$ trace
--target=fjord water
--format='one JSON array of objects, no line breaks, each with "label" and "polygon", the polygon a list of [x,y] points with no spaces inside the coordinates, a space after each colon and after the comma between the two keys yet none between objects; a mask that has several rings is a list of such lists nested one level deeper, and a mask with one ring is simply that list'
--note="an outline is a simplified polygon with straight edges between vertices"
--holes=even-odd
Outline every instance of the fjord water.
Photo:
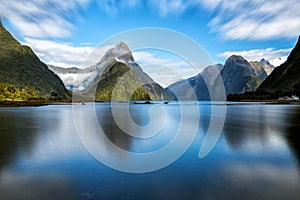
[{"label": "fjord water", "polygon": [[[181,105],[177,104],[161,104],[167,113],[165,126],[158,135],[147,139],[139,139],[127,135],[119,129],[113,119],[110,104],[100,103],[95,106],[99,123],[110,140],[121,148],[134,152],[150,152],[164,147],[174,138],[181,119],[180,106],[188,106],[193,109],[199,109],[200,113],[199,128],[192,144],[180,158],[170,165],[162,169],[148,173],[125,173],[110,168],[95,159],[85,148],[80,139],[75,127],[71,105],[54,105],[39,107],[0,108],[0,189],[1,199],[151,199],[298,199],[300,195],[300,123],[300,107],[295,105],[241,104],[231,104],[226,106],[227,110],[223,131],[215,147],[205,158],[199,159],[198,154],[209,125],[212,106],[218,109],[225,105],[212,105],[206,103]],[[129,109],[133,119],[140,125],[146,125],[150,122],[149,109],[154,105],[144,105],[132,104]],[[78,109],[84,109],[84,105],[76,105]],[[191,124],[198,120],[189,118]],[[111,157],[118,156],[122,159],[121,155],[112,154]],[[187,134],[191,130],[185,130]]]}]

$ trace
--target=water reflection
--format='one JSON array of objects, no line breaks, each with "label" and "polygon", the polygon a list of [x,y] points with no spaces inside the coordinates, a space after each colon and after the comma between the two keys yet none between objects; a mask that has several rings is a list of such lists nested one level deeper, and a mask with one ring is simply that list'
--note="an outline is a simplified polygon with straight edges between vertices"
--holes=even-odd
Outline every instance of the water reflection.
[{"label": "water reflection", "polygon": [[[140,138],[134,137],[125,132],[118,127],[113,116],[110,105],[96,105],[96,108],[98,121],[104,133],[112,143],[116,145],[122,149],[133,152],[139,152],[139,153],[155,151],[163,147],[169,143],[173,139],[177,132],[178,128],[180,124],[180,107],[176,106],[166,106],[162,105],[166,111],[168,121],[166,123],[159,132],[153,136],[148,138]],[[130,116],[135,123],[140,126],[140,134],[141,136],[149,134],[149,130],[151,132],[151,128],[146,131],[143,130],[145,126],[149,125],[151,121],[149,114],[152,105],[131,105],[130,110],[131,116]],[[131,129],[130,119],[123,118],[123,123],[127,125],[127,130]],[[156,121],[151,127],[156,128],[156,122],[159,121],[161,116],[158,115]],[[125,107],[120,104],[118,109],[125,109]]]},{"label": "water reflection", "polygon": [[[8,109],[14,111],[5,112],[5,109],[0,109],[0,138],[1,136],[0,143],[0,169],[7,164],[11,163],[16,158],[19,151],[21,151],[29,156],[31,154],[34,148],[35,143],[38,132],[38,128],[39,128],[34,115],[29,115],[25,112],[17,112],[16,109]],[[16,110],[17,114],[14,112]]]},{"label": "water reflection", "polygon": [[[0,108],[0,199],[150,199],[263,199],[289,199],[296,200],[300,197],[299,157],[300,149],[299,130],[300,108],[295,106],[271,105],[242,105],[228,106],[226,119],[223,134],[212,152],[202,160],[197,156],[210,120],[211,107],[206,105],[200,105],[201,116],[200,121],[199,134],[195,141],[185,154],[171,165],[161,170],[145,174],[129,174],[116,171],[102,164],[88,154],[81,144],[74,127],[72,111],[71,106],[52,106],[36,108]],[[107,137],[121,148],[137,152],[146,152],[160,148],[168,143],[174,137],[180,121],[180,112],[177,105],[165,105],[168,121],[160,134],[150,139],[137,139],[122,132],[116,125],[113,120],[109,105],[96,105],[98,121],[104,129]],[[148,105],[133,105],[131,112],[133,119],[139,124],[144,125],[149,122]],[[98,147],[106,151],[109,157],[115,156],[106,145]],[[82,123],[87,123],[89,117],[82,114]]]},{"label": "water reflection", "polygon": [[288,143],[292,150],[298,160],[299,166],[300,164],[300,126],[299,121],[300,123],[300,110],[298,107],[289,117],[286,129],[286,136],[285,134]]},{"label": "water reflection", "polygon": [[102,127],[105,134],[109,139],[112,142],[116,145],[125,150],[130,150],[131,148],[131,142],[133,138],[125,133],[117,126],[116,125],[113,118],[111,110],[109,106],[105,107],[107,108],[98,109],[97,111],[97,115],[99,122],[100,126]]},{"label": "water reflection", "polygon": [[57,172],[45,171],[38,168],[31,170],[36,165],[33,163],[41,163],[41,160],[51,157],[49,150],[45,156],[43,154],[48,145],[46,140],[50,136],[57,135],[62,127],[66,127],[66,121],[62,121],[62,117],[67,117],[64,109],[49,109],[45,107],[37,108],[0,108],[0,183],[1,199],[30,199],[34,200],[45,199],[78,199],[78,195],[74,191],[74,184],[72,180],[62,172]]},{"label": "water reflection", "polygon": [[252,150],[269,145],[271,146],[275,146],[279,147],[285,144],[284,137],[285,128],[287,119],[291,111],[288,109],[283,109],[279,106],[265,105],[253,105],[249,106],[241,105],[243,106],[235,105],[236,106],[231,106],[227,109],[227,113],[226,120],[224,127],[224,135],[226,139],[227,144],[233,149],[238,150],[245,149],[249,149],[252,145]]}]

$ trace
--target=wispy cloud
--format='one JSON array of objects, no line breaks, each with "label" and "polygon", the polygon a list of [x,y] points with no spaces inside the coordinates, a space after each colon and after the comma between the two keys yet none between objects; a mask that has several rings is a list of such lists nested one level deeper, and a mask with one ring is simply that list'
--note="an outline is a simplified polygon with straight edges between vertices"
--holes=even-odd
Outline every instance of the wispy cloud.
[{"label": "wispy cloud", "polygon": [[115,16],[118,15],[120,9],[123,8],[133,8],[137,6],[137,5],[141,3],[141,0],[128,0],[124,1],[114,0],[97,0],[100,8],[101,9],[107,14],[111,16]]},{"label": "wispy cloud", "polygon": [[69,36],[70,32],[73,27],[72,23],[78,17],[76,14],[77,10],[87,5],[91,0],[67,0],[69,1],[54,0],[50,1],[46,0],[26,0],[22,1],[18,0],[0,0],[0,16],[6,18],[16,27],[20,30],[23,35],[31,37],[42,38],[52,37],[59,38]]},{"label": "wispy cloud", "polygon": [[49,64],[57,65],[61,67],[72,67],[74,66],[79,67],[93,50],[94,48],[91,46],[74,46],[70,44],[64,43],[60,43],[49,40],[42,40],[27,38],[25,38],[25,44],[31,47],[39,57],[40,59]]},{"label": "wispy cloud", "polygon": [[279,38],[293,38],[299,35],[300,31],[300,0],[251,0],[247,1],[233,0],[151,0],[144,1],[138,0],[121,1],[119,0],[70,0],[66,1],[56,0],[26,0],[22,1],[16,0],[0,0],[0,10],[1,16],[9,19],[13,25],[19,29],[25,36],[42,38],[53,37],[67,37],[70,33],[73,27],[73,22],[79,17],[78,11],[84,8],[92,2],[97,1],[100,9],[109,15],[113,16],[118,14],[120,9],[129,9],[141,4],[155,10],[162,17],[173,15],[179,16],[190,9],[205,9],[213,14],[214,17],[207,24],[213,32],[216,32],[225,39],[241,40],[245,39],[256,40],[261,40]]},{"label": "wispy cloud", "polygon": [[187,1],[179,0],[168,1],[166,0],[149,0],[149,5],[155,9],[159,10],[160,16],[175,15],[179,15],[191,8],[196,9],[204,8],[213,13],[214,17],[208,22],[208,26],[211,28],[212,32],[217,32],[222,38],[227,39],[240,40],[244,39],[253,40],[261,40],[279,38],[293,38],[298,36],[300,32],[300,0],[251,0],[247,1],[233,0],[185,0]]},{"label": "wispy cloud", "polygon": [[[90,45],[85,45],[75,46],[71,44],[55,42],[50,40],[44,40],[28,38],[25,38],[25,44],[31,47],[43,62],[57,66],[62,67],[85,67],[89,66],[98,62],[108,49],[113,46],[107,46],[95,48],[95,47]],[[91,53],[97,57],[90,57]]]},{"label": "wispy cloud", "polygon": [[280,49],[268,48],[266,49],[258,49],[239,51],[228,51],[218,54],[218,57],[223,58],[227,58],[231,56],[232,55],[239,55],[243,57],[247,60],[252,61],[259,61],[263,58],[269,60],[275,59],[279,57],[287,57],[291,51],[292,50],[291,48],[285,49]]},{"label": "wispy cloud", "polygon": [[[210,22],[209,25],[213,31],[217,32],[225,39],[242,39],[261,40],[279,38],[292,38],[298,36],[300,32],[300,1],[296,0],[252,0],[248,1],[232,0],[224,0],[220,1],[215,1],[214,7],[217,14]],[[208,4],[209,0],[203,0]]]},{"label": "wispy cloud", "polygon": [[149,0],[148,3],[149,5],[155,9],[159,10],[159,12],[160,16],[164,16],[163,17],[168,15],[173,14],[179,15],[189,7],[191,2],[190,1],[178,0],[171,0],[173,1],[165,0]]},{"label": "wispy cloud", "polygon": [[191,64],[181,59],[167,58],[162,58],[152,53],[144,51],[139,51],[137,52],[133,52],[134,59],[140,64],[144,71],[163,87],[166,87],[175,82],[180,80],[185,79],[198,74],[202,69],[202,68],[195,63]]}]

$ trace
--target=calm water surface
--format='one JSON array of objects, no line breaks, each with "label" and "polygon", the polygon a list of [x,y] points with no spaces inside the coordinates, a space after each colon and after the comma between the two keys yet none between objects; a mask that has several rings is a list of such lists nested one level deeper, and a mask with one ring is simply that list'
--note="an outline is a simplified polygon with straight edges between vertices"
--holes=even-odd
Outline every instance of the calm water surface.
[{"label": "calm water surface", "polygon": [[[11,108],[0,108],[0,199],[99,199],[246,199],[300,199],[300,193],[300,106],[292,105],[238,104],[228,106],[224,128],[222,134],[213,150],[203,159],[198,158],[198,154],[210,122],[211,105],[181,105],[189,106],[193,109],[199,109],[201,114],[198,131],[193,143],[179,159],[167,167],[155,172],[135,174],[121,172],[110,168],[99,162],[86,150],[79,137],[74,124],[72,106],[68,105],[37,107]],[[120,148],[135,152],[150,152],[164,147],[175,136],[180,120],[180,105],[176,104],[162,105],[167,113],[167,119],[164,129],[154,137],[146,139],[141,139],[128,136],[120,130],[113,120],[109,104],[97,104],[96,109],[99,122],[109,139]],[[150,121],[148,110],[153,105],[131,105],[130,112],[135,122],[140,125],[147,125]],[[216,105],[217,110],[222,105]],[[191,123],[197,119],[190,119]],[[80,110],[82,105],[77,105]]]}]

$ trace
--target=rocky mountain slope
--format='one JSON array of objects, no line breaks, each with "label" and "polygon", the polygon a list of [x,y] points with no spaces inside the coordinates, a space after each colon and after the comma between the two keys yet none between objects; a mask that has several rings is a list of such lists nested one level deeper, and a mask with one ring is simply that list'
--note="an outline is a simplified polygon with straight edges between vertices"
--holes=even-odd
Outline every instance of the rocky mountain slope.
[{"label": "rocky mountain slope", "polygon": [[[158,84],[154,82],[152,78],[149,77],[135,61],[132,55],[132,52],[124,42],[120,42],[115,47],[108,50],[100,60],[99,62],[92,66],[84,69],[74,68],[62,68],[49,65],[48,67],[61,77],[67,87],[77,92],[81,93],[90,92],[92,87],[96,87],[97,83],[96,100],[109,100],[111,93],[114,88],[112,83],[117,83],[117,80],[121,79],[125,72],[129,71],[129,75],[132,76],[132,80],[126,79],[127,83],[123,83],[132,86],[126,89],[128,90],[141,84],[143,89],[138,89],[131,99],[134,100],[149,99],[148,96],[153,100],[171,99],[172,95],[165,90]],[[125,100],[122,94],[126,95],[126,91],[119,91],[120,93],[117,100]],[[108,74],[113,71],[115,74]],[[141,94],[141,96],[137,96],[137,94]],[[108,96],[103,94],[110,94]],[[147,95],[144,94],[145,91]]]},{"label": "rocky mountain slope", "polygon": [[247,60],[240,56],[233,55],[227,59],[223,69],[220,74],[220,78],[223,80],[226,92],[226,94],[244,93],[247,92],[251,91],[255,91],[262,81],[261,80],[257,75],[258,71],[257,73],[251,66]]},{"label": "rocky mountain slope", "polygon": [[273,71],[260,86],[257,91],[275,92],[290,93],[295,93],[299,94],[300,92],[300,36],[297,43],[284,63],[275,69]]},{"label": "rocky mountain slope", "polygon": [[177,100],[210,100],[210,95],[209,90],[213,88],[214,84],[214,83],[220,72],[223,68],[223,65],[219,64],[215,65],[212,65],[207,67],[200,73],[196,76],[190,78],[186,80],[182,80],[172,84],[166,88],[175,95]]}]

